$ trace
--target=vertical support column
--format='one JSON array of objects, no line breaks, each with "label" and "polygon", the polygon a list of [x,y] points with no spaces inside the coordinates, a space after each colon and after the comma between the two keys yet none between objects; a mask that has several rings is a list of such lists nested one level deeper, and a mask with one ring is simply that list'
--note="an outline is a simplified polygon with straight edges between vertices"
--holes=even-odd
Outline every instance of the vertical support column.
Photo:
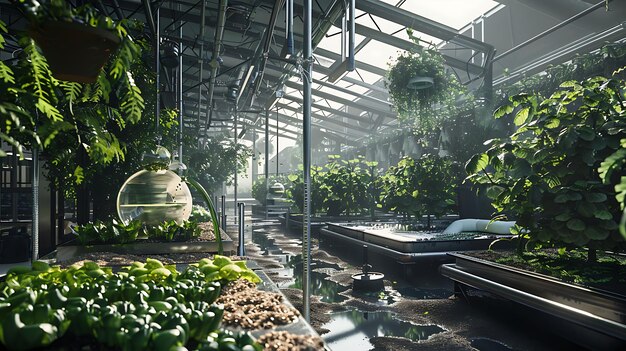
[{"label": "vertical support column", "polygon": [[31,231],[32,253],[32,260],[34,261],[39,258],[39,150],[35,147],[32,152],[32,195],[33,199],[32,214],[32,227]]},{"label": "vertical support column", "polygon": [[237,256],[245,256],[245,203],[241,202],[237,204],[238,212],[238,243]]},{"label": "vertical support column", "polygon": [[[198,59],[199,67],[199,83],[198,87],[197,116],[197,127],[198,133],[200,133],[201,121],[201,103],[203,87],[204,46],[205,36],[205,30],[206,8],[206,3],[207,2],[203,1],[201,10],[200,33],[200,40],[199,61]],[[209,134],[205,130],[205,134],[204,137]],[[207,108],[211,108],[210,107],[207,103]]]},{"label": "vertical support column", "polygon": [[[179,24],[179,38],[180,40],[178,45],[179,49],[178,79],[178,97],[179,119],[178,138],[179,136],[178,145],[178,159],[180,163],[183,163],[183,135],[184,131],[183,124],[183,72],[183,46],[182,42],[183,38],[183,23],[182,19]],[[181,10],[181,6],[179,3],[178,7],[179,13]]]},{"label": "vertical support column", "polygon": [[355,67],[355,0],[350,0],[349,17],[348,27],[349,32],[348,45],[348,61],[346,71],[354,71]]},{"label": "vertical support column", "polygon": [[157,143],[160,143],[159,129],[160,123],[160,74],[161,70],[160,55],[160,5],[156,10],[156,20],[155,43],[155,59],[156,81],[156,92],[155,115],[155,129],[157,133]]},{"label": "vertical support column", "polygon": [[[238,185],[238,173],[237,166],[236,164],[234,175],[234,218],[237,219],[237,208],[236,203],[237,205]],[[238,116],[237,112],[235,112],[234,119],[234,140],[236,146],[238,143]]]},{"label": "vertical support column", "polygon": [[266,192],[265,190],[266,196],[265,201],[266,209],[265,214],[266,212],[265,219],[268,220],[267,211],[269,188],[269,110],[265,110],[265,139],[264,156],[265,154],[264,161],[264,170],[265,182]]},{"label": "vertical support column", "polygon": [[287,52],[290,57],[294,55],[294,51],[293,28],[293,18],[294,20],[293,11],[293,0],[286,0],[286,29],[287,33],[286,37],[287,43]]},{"label": "vertical support column", "polygon": [[256,124],[253,126],[252,133],[253,145],[252,147],[253,153],[251,157],[251,163],[252,169],[251,171],[252,175],[252,184],[253,184],[257,181],[258,177],[258,156],[256,138],[257,140]]},{"label": "vertical support column", "polygon": [[276,181],[278,181],[279,171],[279,108],[277,104],[276,109],[276,156],[275,160],[276,166]]},{"label": "vertical support column", "polygon": [[225,231],[227,226],[226,219],[227,221],[226,208],[226,197],[227,196],[223,195],[221,197],[221,211],[222,217],[221,222],[223,231],[224,229]]},{"label": "vertical support column", "polygon": [[311,207],[310,195],[311,185],[311,95],[313,69],[312,46],[312,0],[304,0],[303,15],[304,22],[303,35],[303,124],[303,156],[304,188],[303,241],[302,249],[303,271],[303,313],[305,320],[310,321],[310,283],[311,247],[310,232],[311,226],[310,221]]}]

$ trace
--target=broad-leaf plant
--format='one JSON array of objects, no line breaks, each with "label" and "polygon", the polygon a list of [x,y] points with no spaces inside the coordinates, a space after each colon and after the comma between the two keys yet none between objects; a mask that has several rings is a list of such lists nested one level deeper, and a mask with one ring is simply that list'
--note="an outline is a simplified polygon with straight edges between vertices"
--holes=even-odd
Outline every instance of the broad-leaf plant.
[{"label": "broad-leaf plant", "polygon": [[381,179],[382,187],[380,198],[381,207],[386,210],[401,214],[407,217],[413,216],[418,219],[427,214],[429,221],[432,214],[438,217],[454,210],[456,203],[456,188],[461,179],[459,168],[450,158],[428,154],[424,154],[419,158],[403,157],[396,166],[390,167]]},{"label": "broad-leaf plant", "polygon": [[[465,166],[471,182],[488,185],[487,192],[497,210],[514,215],[520,229],[519,234],[533,242],[545,243],[549,245],[612,249],[624,248],[624,238],[617,232],[620,210],[614,186],[624,174],[623,164],[615,163],[623,152],[622,144],[626,136],[625,122],[626,112],[624,103],[625,83],[621,80],[596,77],[581,82],[573,81],[564,82],[548,99],[538,95],[520,94],[509,98],[510,102],[495,110],[495,117],[512,116],[517,129],[507,138],[488,141],[489,149],[484,153],[473,156]],[[592,260],[594,250],[590,250]]]}]

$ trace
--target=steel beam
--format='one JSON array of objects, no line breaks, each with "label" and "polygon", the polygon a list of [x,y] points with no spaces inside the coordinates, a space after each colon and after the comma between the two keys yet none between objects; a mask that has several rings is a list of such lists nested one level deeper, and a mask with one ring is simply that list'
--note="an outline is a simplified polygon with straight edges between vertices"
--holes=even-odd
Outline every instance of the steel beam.
[{"label": "steel beam", "polygon": [[358,0],[356,4],[357,9],[415,30],[422,33],[430,35],[461,46],[485,53],[491,53],[494,49],[492,45],[470,38],[459,33],[453,28],[427,18],[378,0]]}]

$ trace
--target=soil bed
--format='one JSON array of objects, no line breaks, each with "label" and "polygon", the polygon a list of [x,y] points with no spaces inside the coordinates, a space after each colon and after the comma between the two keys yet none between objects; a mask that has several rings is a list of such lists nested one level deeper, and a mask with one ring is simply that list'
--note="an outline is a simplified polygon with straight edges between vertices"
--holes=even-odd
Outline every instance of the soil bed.
[{"label": "soil bed", "polygon": [[541,251],[525,252],[520,255],[513,251],[498,251],[464,252],[465,255],[546,275],[568,282],[590,287],[611,291],[619,294],[626,295],[626,257],[621,255],[598,254],[597,262],[588,262],[586,251],[570,251],[560,254],[556,249],[546,249]]}]

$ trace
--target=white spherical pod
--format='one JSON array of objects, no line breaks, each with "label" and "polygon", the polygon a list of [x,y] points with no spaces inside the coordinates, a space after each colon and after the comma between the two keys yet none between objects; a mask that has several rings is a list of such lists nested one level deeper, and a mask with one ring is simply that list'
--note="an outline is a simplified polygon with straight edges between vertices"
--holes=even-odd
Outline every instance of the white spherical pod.
[{"label": "white spherical pod", "polygon": [[158,225],[164,221],[175,220],[179,225],[190,218],[192,206],[192,196],[187,184],[174,172],[167,170],[152,171],[148,170],[141,170],[128,178],[119,191],[117,199],[117,207],[118,215],[123,222],[127,223],[132,220],[139,220],[148,225]]}]

